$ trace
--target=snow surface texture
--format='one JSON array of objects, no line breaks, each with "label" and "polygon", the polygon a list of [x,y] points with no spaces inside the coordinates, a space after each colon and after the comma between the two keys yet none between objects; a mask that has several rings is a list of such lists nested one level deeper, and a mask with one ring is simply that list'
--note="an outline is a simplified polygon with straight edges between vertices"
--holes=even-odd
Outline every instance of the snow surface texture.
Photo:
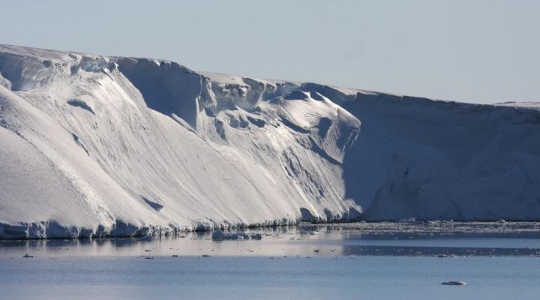
[{"label": "snow surface texture", "polygon": [[540,219],[540,112],[532,105],[507,103],[496,106],[455,103],[337,88],[318,84],[262,80],[237,76],[195,72],[174,62],[161,60],[100,56],[0,45],[0,238],[39,238],[105,236],[127,236],[240,226],[294,224],[300,220],[325,221],[357,219],[376,220],[398,220],[407,218],[476,220],[511,219],[515,220]]}]

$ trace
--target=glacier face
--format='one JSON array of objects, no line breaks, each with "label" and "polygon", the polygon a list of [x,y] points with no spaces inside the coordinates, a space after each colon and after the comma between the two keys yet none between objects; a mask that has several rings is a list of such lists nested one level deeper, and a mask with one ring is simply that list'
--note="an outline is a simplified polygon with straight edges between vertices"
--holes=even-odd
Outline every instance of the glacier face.
[{"label": "glacier face", "polygon": [[0,238],[78,237],[108,235],[118,236],[244,225],[292,224],[302,219],[327,221],[348,219],[397,220],[405,218],[479,220],[540,219],[540,112],[533,107],[518,105],[490,106],[437,101],[332,87],[313,83],[300,83],[196,72],[174,62],[160,60],[102,56],[0,45]]}]

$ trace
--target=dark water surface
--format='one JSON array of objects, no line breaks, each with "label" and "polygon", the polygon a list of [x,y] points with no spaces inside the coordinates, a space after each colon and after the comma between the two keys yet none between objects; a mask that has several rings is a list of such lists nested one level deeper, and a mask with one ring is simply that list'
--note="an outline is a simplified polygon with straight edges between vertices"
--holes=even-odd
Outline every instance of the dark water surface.
[{"label": "dark water surface", "polygon": [[[532,234],[508,234],[504,236],[417,234],[404,235],[388,234],[368,234],[356,228],[343,228],[319,226],[311,229],[294,228],[259,231],[262,235],[262,240],[236,240],[212,241],[210,234],[188,234],[176,238],[81,240],[15,241],[0,241],[0,299],[274,299],[538,299],[540,292],[540,240]],[[451,280],[466,281],[466,286],[444,286],[441,282]],[[24,259],[25,253],[33,257]]]}]

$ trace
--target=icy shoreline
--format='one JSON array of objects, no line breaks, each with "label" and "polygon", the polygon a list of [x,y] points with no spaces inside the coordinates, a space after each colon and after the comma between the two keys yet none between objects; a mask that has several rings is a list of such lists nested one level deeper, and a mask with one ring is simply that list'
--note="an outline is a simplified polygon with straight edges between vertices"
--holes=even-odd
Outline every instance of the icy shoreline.
[{"label": "icy shoreline", "polygon": [[116,222],[115,225],[108,229],[103,226],[99,226],[95,230],[73,226],[62,226],[55,222],[47,222],[11,225],[7,224],[0,224],[0,240],[17,240],[40,239],[76,239],[99,238],[147,237],[150,236],[174,236],[189,232],[210,232],[218,230],[225,231],[240,231],[245,229],[277,227],[282,226],[293,226],[299,223],[295,221],[285,220],[276,221],[259,224],[230,224],[226,223],[216,224],[211,223],[201,224],[197,224],[190,227],[186,226],[145,226],[139,227],[121,222]]},{"label": "icy shoreline", "polygon": [[379,239],[394,238],[450,237],[509,237],[540,238],[540,222],[534,221],[506,221],[472,222],[437,220],[429,221],[373,222],[346,222],[316,223],[302,222],[255,224],[248,225],[242,224],[199,225],[189,228],[179,228],[151,226],[139,228],[121,223],[108,232],[102,229],[95,231],[84,229],[62,227],[54,223],[48,230],[43,231],[35,230],[35,225],[26,226],[21,224],[16,226],[0,224],[0,240],[36,240],[59,239],[81,239],[161,237],[176,237],[193,232],[207,233],[243,234],[247,230],[267,230],[279,228],[294,228],[298,230],[307,232],[319,230],[330,230],[334,231],[349,230],[354,230],[365,238]]}]

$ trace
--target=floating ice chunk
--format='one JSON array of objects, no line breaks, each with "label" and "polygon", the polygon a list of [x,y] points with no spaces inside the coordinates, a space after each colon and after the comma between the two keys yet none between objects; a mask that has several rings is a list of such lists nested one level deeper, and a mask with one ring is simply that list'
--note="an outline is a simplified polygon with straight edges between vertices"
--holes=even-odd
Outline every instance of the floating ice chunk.
[{"label": "floating ice chunk", "polygon": [[466,285],[466,282],[462,281],[446,281],[441,283],[443,285],[462,286]]}]

